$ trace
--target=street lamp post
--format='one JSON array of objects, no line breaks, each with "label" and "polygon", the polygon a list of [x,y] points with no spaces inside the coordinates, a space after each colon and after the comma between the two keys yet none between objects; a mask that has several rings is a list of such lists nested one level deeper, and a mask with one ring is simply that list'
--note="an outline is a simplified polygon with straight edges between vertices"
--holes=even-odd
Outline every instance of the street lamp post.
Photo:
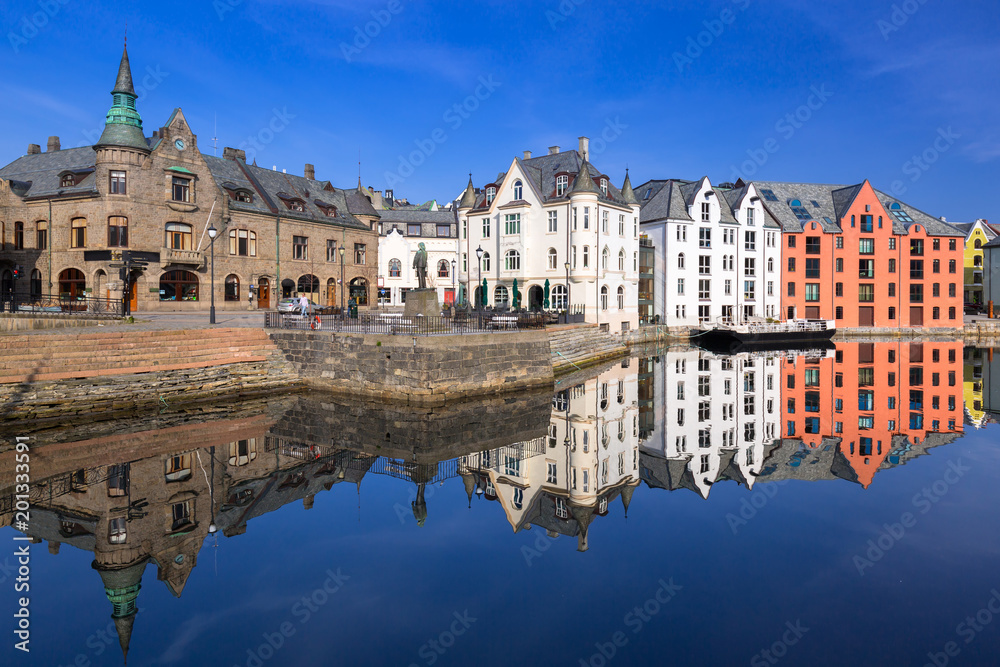
[{"label": "street lamp post", "polygon": [[[473,293],[475,295],[481,288],[482,283],[481,278],[482,262],[483,250],[480,245],[476,250],[477,262],[477,291]],[[481,308],[484,295],[476,298],[477,303],[475,307],[478,312]]]},{"label": "street lamp post", "polygon": [[346,250],[346,243],[342,242],[339,248],[339,252],[341,264],[341,317],[344,317],[344,292],[346,288],[344,281],[344,261]]},{"label": "street lamp post", "polygon": [[569,278],[570,264],[568,261],[563,264],[566,272],[566,302],[565,306],[566,318],[565,324],[569,324],[569,320],[571,299],[570,276]]},{"label": "street lamp post", "polygon": [[457,282],[456,269],[457,263],[454,259],[451,261],[453,284],[453,301],[452,303],[453,307],[457,306],[457,289],[456,280]]},{"label": "street lamp post", "polygon": [[210,224],[208,231],[210,239],[211,265],[211,287],[210,324],[216,324],[215,296],[214,277],[214,244],[218,231],[214,226],[214,224]]}]

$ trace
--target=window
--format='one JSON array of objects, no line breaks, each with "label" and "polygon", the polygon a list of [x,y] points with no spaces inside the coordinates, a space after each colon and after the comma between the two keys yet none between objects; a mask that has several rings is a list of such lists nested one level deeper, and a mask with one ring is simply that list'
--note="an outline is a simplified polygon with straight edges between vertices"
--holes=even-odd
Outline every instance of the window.
[{"label": "window", "polygon": [[33,269],[30,275],[29,292],[32,298],[40,297],[42,293],[42,277],[41,272],[37,269]]},{"label": "window", "polygon": [[841,236],[837,236],[835,240],[835,245],[836,249],[843,249],[844,247],[844,238]]},{"label": "window", "polygon": [[397,259],[393,259],[389,261],[389,277],[393,278],[397,278],[401,277],[401,261]]},{"label": "window", "polygon": [[[936,298],[941,296],[940,295],[940,284],[935,282],[932,286],[932,296]],[[936,319],[938,318],[933,318]]]},{"label": "window", "polygon": [[860,215],[860,233],[873,233],[873,215]]},{"label": "window", "polygon": [[506,271],[516,271],[520,270],[520,256],[517,250],[509,250],[505,255],[505,265],[504,267]]},{"label": "window", "polygon": [[911,256],[924,256],[924,241],[920,239],[912,239],[910,243],[910,252]]},{"label": "window", "polygon": [[558,258],[557,251],[553,248],[549,248],[547,255],[547,268],[550,270],[556,270],[558,267]]},{"label": "window", "polygon": [[568,175],[559,175],[556,179],[556,196],[563,196],[566,192],[568,188]]},{"label": "window", "polygon": [[225,301],[239,301],[240,297],[240,285],[238,276],[231,274],[225,278]]},{"label": "window", "polygon": [[546,483],[551,484],[557,484],[557,464],[554,462],[547,462],[547,472]]},{"label": "window", "polygon": [[601,310],[605,312],[608,308],[608,288],[606,285],[601,287],[600,296]]},{"label": "window", "polygon": [[565,309],[567,306],[567,296],[568,292],[566,286],[562,285],[557,285],[552,288],[552,307],[558,310]]},{"label": "window", "polygon": [[935,258],[932,262],[932,273],[936,274],[940,273],[940,260],[936,259]]},{"label": "window", "polygon": [[677,295],[684,295],[685,291],[685,279],[680,277],[677,281]]},{"label": "window", "polygon": [[192,226],[182,223],[167,223],[165,231],[165,244],[168,249],[179,250],[193,250],[192,231]]},{"label": "window", "polygon": [[821,254],[821,237],[806,237],[806,254]]},{"label": "window", "polygon": [[[234,197],[235,201],[243,203],[253,203],[253,195],[249,191],[243,190],[239,190],[235,192]],[[335,214],[335,208],[330,209],[325,209],[328,215]]]},{"label": "window", "polygon": [[354,260],[355,264],[362,265],[366,264],[366,244],[354,243]]},{"label": "window", "polygon": [[772,257],[767,259],[767,270],[769,273],[773,273],[775,269],[775,265],[774,258]]},{"label": "window", "polygon": [[910,260],[910,279],[923,279],[924,275],[924,269],[923,260]]},{"label": "window", "polygon": [[618,270],[624,272],[626,268],[625,266],[626,260],[626,255],[624,250],[620,250],[618,256]]},{"label": "window", "polygon": [[108,247],[128,247],[128,222],[126,217],[118,216],[111,216],[108,220]]},{"label": "window", "polygon": [[553,233],[558,232],[558,215],[557,211],[548,211],[548,232]]},{"label": "window", "polygon": [[490,253],[484,251],[482,258],[482,272],[489,272],[491,269],[491,260]]},{"label": "window", "polygon": [[437,276],[440,278],[448,278],[450,275],[450,263],[446,260],[443,259],[439,261],[437,269]]},{"label": "window", "polygon": [[19,221],[14,223],[14,250],[20,250],[24,249],[24,223]]},{"label": "window", "polygon": [[625,236],[625,216],[620,214],[619,219],[618,230],[619,236]]},{"label": "window", "polygon": [[625,290],[623,286],[619,286],[617,290],[617,305],[619,310],[625,310]]},{"label": "window", "polygon": [[888,273],[892,274],[896,273],[896,259],[891,257],[888,261]]},{"label": "window", "polygon": [[711,228],[699,228],[699,247],[704,248],[711,248]]},{"label": "window", "polygon": [[873,255],[875,252],[874,243],[874,239],[870,238],[863,238],[859,240],[859,254],[866,255]]},{"label": "window", "polygon": [[514,183],[513,188],[513,200],[519,200],[523,199],[523,183],[519,180]]},{"label": "window", "polygon": [[609,234],[609,211],[603,211],[602,216],[601,230],[603,234]]},{"label": "window", "polygon": [[951,274],[955,274],[957,269],[957,265],[956,260],[952,259],[953,260],[949,260],[949,273]]},{"label": "window", "polygon": [[699,258],[699,274],[704,275],[711,275],[711,256],[707,256],[701,255]]},{"label": "window", "polygon": [[756,246],[756,232],[747,231],[745,234],[745,249],[749,251],[755,250]]},{"label": "window", "polygon": [[923,285],[910,285],[910,303],[923,303]]},{"label": "window", "polygon": [[677,265],[678,269],[682,269],[682,271],[685,267],[685,255],[682,253],[678,255],[677,261]]},{"label": "window", "polygon": [[185,271],[176,270],[165,273],[159,280],[160,301],[198,301],[199,286],[197,276],[193,273]]},{"label": "window", "polygon": [[820,299],[820,284],[808,283],[806,287],[805,297],[807,302],[818,302]]},{"label": "window", "polygon": [[755,222],[755,209],[749,207],[746,211],[746,222],[747,226],[754,226]]},{"label": "window", "polygon": [[515,214],[507,214],[505,217],[505,235],[519,235],[521,227],[521,217],[519,213]]},{"label": "window", "polygon": [[744,300],[755,300],[755,281],[744,281]]},{"label": "window", "polygon": [[835,297],[844,297],[844,284],[839,282],[835,284]]},{"label": "window", "polygon": [[71,222],[70,248],[86,248],[86,218],[74,218]]},{"label": "window", "polygon": [[40,221],[36,223],[36,248],[39,250],[47,250],[47,239],[48,225],[47,221]]},{"label": "window", "polygon": [[816,258],[807,258],[806,261],[806,273],[805,271],[806,278],[811,278],[818,279],[820,276],[820,259]]},{"label": "window", "polygon": [[608,186],[608,180],[605,178],[601,178],[600,181],[600,188],[602,192],[605,196],[607,196]]},{"label": "window", "polygon": [[699,285],[698,298],[701,300],[707,300],[711,298],[711,280],[705,279],[699,279]]},{"label": "window", "polygon": [[293,236],[292,253],[292,258],[296,260],[308,260],[308,238],[300,236]]},{"label": "window", "polygon": [[711,206],[709,202],[703,202],[701,205],[701,222],[709,222],[711,218]]},{"label": "window", "polygon": [[864,279],[874,279],[874,270],[875,262],[873,259],[869,260],[863,259],[859,261],[859,278]]},{"label": "window", "polygon": [[796,261],[794,257],[790,257],[789,259],[788,257],[788,269],[787,267],[788,272],[795,272],[796,268]]},{"label": "window", "polygon": [[590,212],[590,207],[583,207],[583,230],[589,230]]},{"label": "window", "polygon": [[60,187],[65,188],[74,187],[76,183],[76,179],[74,174],[66,174],[61,177],[60,182]]},{"label": "window", "polygon": [[687,225],[680,225],[677,227],[676,234],[677,240],[682,242],[686,242],[687,238]]},{"label": "window", "polygon": [[745,258],[745,276],[755,276],[755,258]]},{"label": "window", "polygon": [[487,205],[491,205],[495,198],[497,190],[496,187],[491,185],[491,186],[487,187],[486,192],[486,201]]},{"label": "window", "polygon": [[859,284],[859,296],[858,298],[859,302],[874,302],[874,284]]},{"label": "window", "polygon": [[589,268],[589,246],[583,246],[583,251],[582,255],[583,265],[582,263],[583,268]]},{"label": "window", "polygon": [[509,305],[509,291],[504,285],[498,285],[494,292],[494,301],[495,305],[505,307]]},{"label": "window", "polygon": [[[243,256],[256,256],[256,233],[245,229],[234,229],[229,232],[229,251],[230,255]],[[330,261],[329,243],[335,243],[328,240],[328,261]]]},{"label": "window", "polygon": [[795,248],[796,246],[796,237],[791,235],[790,235],[786,238],[788,238],[788,242],[787,247],[790,248]]},{"label": "window", "polygon": [[126,175],[125,171],[109,171],[109,194],[116,194],[123,195],[127,194]]},{"label": "window", "polygon": [[895,297],[896,295],[896,283],[889,283],[888,286],[888,296],[891,297]]},{"label": "window", "polygon": [[602,261],[601,265],[604,270],[608,270],[608,266],[609,262],[610,254],[608,247],[605,247],[602,252]]},{"label": "window", "polygon": [[173,201],[188,203],[191,201],[191,194],[190,189],[191,180],[189,179],[177,177],[172,177],[172,197]]}]

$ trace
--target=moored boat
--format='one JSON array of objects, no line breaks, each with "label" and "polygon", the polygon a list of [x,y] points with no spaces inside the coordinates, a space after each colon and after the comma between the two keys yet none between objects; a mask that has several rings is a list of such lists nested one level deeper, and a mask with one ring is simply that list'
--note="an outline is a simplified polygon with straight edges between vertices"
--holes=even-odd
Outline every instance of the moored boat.
[{"label": "moored boat", "polygon": [[733,353],[748,350],[781,349],[796,346],[823,347],[831,345],[831,339],[836,332],[836,325],[834,321],[824,320],[790,320],[783,322],[752,321],[744,323],[722,323],[702,329],[692,334],[692,341],[699,346],[714,351],[726,351]]}]

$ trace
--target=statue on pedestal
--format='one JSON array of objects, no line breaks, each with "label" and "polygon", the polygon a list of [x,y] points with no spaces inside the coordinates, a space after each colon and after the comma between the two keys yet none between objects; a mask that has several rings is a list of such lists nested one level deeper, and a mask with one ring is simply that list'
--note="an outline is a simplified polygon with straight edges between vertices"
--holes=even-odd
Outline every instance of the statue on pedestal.
[{"label": "statue on pedestal", "polygon": [[416,270],[417,277],[419,282],[419,290],[427,289],[427,254],[424,242],[422,242],[418,244],[418,250],[415,254],[412,267]]}]

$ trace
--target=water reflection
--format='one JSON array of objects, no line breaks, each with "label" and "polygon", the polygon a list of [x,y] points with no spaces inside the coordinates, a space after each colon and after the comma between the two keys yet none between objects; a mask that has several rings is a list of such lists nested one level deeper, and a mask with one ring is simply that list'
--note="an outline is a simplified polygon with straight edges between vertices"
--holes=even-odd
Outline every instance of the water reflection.
[{"label": "water reflection", "polygon": [[[375,406],[304,396],[246,402],[33,432],[30,536],[56,554],[65,545],[92,553],[124,654],[128,652],[145,570],[149,564],[173,596],[181,597],[205,541],[244,534],[252,520],[295,502],[310,511],[317,496],[344,482],[358,488],[373,475],[391,478],[414,489],[409,511],[421,525],[434,517],[434,500],[424,495],[428,486],[460,478],[469,502],[493,503],[500,511],[480,513],[481,521],[506,520],[514,533],[537,527],[550,537],[569,536],[585,552],[596,524],[620,500],[626,514],[636,489],[688,490],[707,500],[715,484],[727,482],[746,487],[788,480],[844,480],[869,488],[880,474],[959,438],[966,423],[980,429],[1000,416],[1000,361],[991,350],[964,350],[958,342],[840,343],[830,351],[723,355],[686,348],[623,361],[562,379],[555,395],[537,394],[428,410]],[[11,526],[14,516],[13,452],[0,453],[0,525]]]}]

